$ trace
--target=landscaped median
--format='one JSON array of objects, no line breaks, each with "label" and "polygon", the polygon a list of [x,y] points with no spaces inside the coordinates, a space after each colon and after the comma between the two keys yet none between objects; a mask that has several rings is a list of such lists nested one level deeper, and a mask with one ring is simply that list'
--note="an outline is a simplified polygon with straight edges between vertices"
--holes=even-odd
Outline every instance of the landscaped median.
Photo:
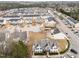
[{"label": "landscaped median", "polygon": [[60,43],[59,44],[61,48],[59,49],[59,53],[57,52],[52,52],[50,53],[49,51],[49,55],[58,55],[60,52],[60,54],[64,54],[69,48],[70,47],[70,43],[69,40],[65,39],[66,40],[61,41],[63,40],[59,41]]}]

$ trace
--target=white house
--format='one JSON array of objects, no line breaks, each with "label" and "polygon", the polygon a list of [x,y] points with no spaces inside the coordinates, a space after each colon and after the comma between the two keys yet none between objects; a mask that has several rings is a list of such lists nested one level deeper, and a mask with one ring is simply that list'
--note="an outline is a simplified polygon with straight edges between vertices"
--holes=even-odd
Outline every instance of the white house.
[{"label": "white house", "polygon": [[33,49],[34,53],[39,53],[43,52],[43,48],[39,45],[41,44],[39,44],[36,46],[33,45]]}]

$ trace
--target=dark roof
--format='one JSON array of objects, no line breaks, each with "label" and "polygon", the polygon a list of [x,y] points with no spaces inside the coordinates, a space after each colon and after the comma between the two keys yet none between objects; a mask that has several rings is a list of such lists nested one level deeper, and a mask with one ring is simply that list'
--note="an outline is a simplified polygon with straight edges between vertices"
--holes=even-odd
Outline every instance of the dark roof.
[{"label": "dark roof", "polygon": [[25,15],[22,17],[30,17],[37,16],[41,16],[39,15]]},{"label": "dark roof", "polygon": [[9,19],[11,20],[7,20],[10,21],[17,21],[21,19]]},{"label": "dark roof", "polygon": [[51,20],[55,21],[53,17],[48,17],[48,21],[53,21]]},{"label": "dark roof", "polygon": [[55,28],[53,33],[56,34],[60,32],[59,29]]},{"label": "dark roof", "polygon": [[5,20],[0,20],[0,22],[3,22]]},{"label": "dark roof", "polygon": [[7,18],[10,17],[8,18],[17,17],[21,17],[19,16],[3,16],[3,18]]}]

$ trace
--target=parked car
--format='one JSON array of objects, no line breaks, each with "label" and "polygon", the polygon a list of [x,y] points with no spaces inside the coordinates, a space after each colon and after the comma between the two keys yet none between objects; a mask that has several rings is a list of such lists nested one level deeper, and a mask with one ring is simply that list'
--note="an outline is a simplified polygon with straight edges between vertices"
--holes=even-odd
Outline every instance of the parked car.
[{"label": "parked car", "polygon": [[72,28],[71,31],[74,31]]},{"label": "parked car", "polygon": [[68,35],[68,33],[65,34]]},{"label": "parked car", "polygon": [[74,49],[70,49],[71,52],[75,54],[77,54],[79,53],[75,50]]}]

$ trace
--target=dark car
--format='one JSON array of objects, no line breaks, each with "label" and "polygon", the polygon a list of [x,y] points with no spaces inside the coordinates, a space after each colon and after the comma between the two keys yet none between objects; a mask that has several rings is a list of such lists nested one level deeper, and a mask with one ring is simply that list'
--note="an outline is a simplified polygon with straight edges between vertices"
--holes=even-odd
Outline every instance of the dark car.
[{"label": "dark car", "polygon": [[65,34],[68,35],[68,33]]},{"label": "dark car", "polygon": [[77,33],[79,32],[74,32]]},{"label": "dark car", "polygon": [[70,51],[76,54],[78,54],[78,52],[76,50],[72,49]]},{"label": "dark car", "polygon": [[74,31],[72,28],[71,31]]}]

